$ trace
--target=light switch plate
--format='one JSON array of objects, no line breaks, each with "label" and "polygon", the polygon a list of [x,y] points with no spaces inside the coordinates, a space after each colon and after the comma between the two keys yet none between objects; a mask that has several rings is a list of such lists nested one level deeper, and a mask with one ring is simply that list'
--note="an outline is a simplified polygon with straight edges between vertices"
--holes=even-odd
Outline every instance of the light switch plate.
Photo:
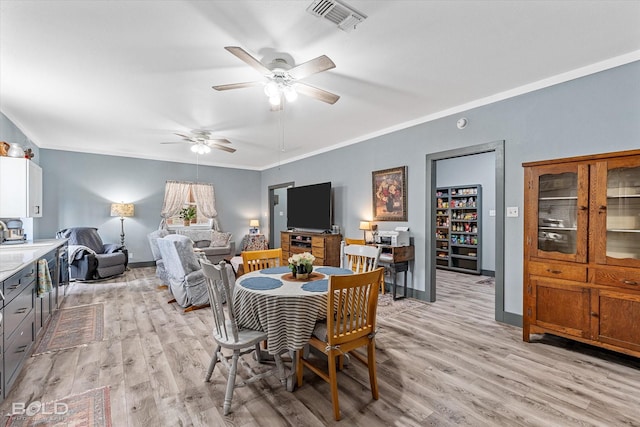
[{"label": "light switch plate", "polygon": [[515,207],[507,207],[507,211],[506,216],[509,217],[518,217],[519,215],[519,210],[517,206]]},{"label": "light switch plate", "polygon": [[489,216],[491,217],[495,217],[496,215],[496,210],[494,209],[490,209],[489,212]]}]

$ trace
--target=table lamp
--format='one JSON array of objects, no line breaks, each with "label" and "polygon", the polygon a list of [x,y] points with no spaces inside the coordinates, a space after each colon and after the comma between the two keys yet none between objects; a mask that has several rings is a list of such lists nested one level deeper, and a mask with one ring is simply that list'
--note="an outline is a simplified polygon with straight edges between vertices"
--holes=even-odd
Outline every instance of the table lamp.
[{"label": "table lamp", "polygon": [[363,230],[363,237],[366,244],[366,232],[371,230],[371,225],[369,221],[360,221],[359,229],[362,230]]},{"label": "table lamp", "polygon": [[112,203],[110,215],[114,217],[120,216],[121,226],[121,245],[124,246],[125,239],[124,226],[124,217],[134,217],[134,204],[132,203],[124,204],[126,203]]},{"label": "table lamp", "polygon": [[250,234],[258,234],[259,230],[259,220],[255,219],[251,219],[253,220],[250,220]]}]

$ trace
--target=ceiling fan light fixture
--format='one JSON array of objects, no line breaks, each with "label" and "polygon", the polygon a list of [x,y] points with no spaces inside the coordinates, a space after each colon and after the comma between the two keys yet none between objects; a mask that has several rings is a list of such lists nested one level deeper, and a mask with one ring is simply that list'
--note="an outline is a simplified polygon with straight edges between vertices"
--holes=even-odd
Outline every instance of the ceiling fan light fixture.
[{"label": "ceiling fan light fixture", "polygon": [[288,102],[293,102],[298,99],[298,95],[294,87],[290,86],[286,86],[284,89],[284,94],[287,101]]},{"label": "ceiling fan light fixture", "polygon": [[200,155],[209,153],[211,150],[209,146],[203,143],[198,143],[193,145],[192,144],[191,151]]},{"label": "ceiling fan light fixture", "polygon": [[279,93],[278,94],[274,96],[270,96],[269,99],[270,104],[275,107],[279,106],[281,102],[281,97]]},{"label": "ceiling fan light fixture", "polygon": [[275,96],[279,96],[280,91],[278,85],[274,80],[270,81],[265,85],[264,90],[265,94],[270,98]]}]

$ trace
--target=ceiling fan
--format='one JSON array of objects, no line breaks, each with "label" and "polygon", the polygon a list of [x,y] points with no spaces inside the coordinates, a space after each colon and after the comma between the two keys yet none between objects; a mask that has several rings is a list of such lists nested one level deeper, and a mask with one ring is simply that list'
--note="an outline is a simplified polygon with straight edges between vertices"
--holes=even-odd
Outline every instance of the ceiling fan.
[{"label": "ceiling fan", "polygon": [[205,154],[211,151],[211,148],[214,148],[231,153],[233,153],[237,150],[227,145],[232,144],[229,140],[222,138],[211,138],[211,132],[207,130],[193,130],[190,135],[179,133],[175,133],[175,135],[180,136],[183,140],[172,142],[163,142],[160,144],[174,144],[185,143],[192,144],[191,150],[196,153],[201,154]]},{"label": "ceiling fan", "polygon": [[224,48],[266,77],[267,81],[257,81],[220,85],[213,86],[213,89],[220,91],[264,85],[265,93],[269,98],[273,111],[281,110],[285,98],[289,103],[296,99],[299,93],[333,105],[341,97],[330,92],[299,82],[304,78],[336,67],[331,59],[323,55],[294,67],[282,58],[277,58],[268,64],[264,64],[240,47],[228,46]]}]

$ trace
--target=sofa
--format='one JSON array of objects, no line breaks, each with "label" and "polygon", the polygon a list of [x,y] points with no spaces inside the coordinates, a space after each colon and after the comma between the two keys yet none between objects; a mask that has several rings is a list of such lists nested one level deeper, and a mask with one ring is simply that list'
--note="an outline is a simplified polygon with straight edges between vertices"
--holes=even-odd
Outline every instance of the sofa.
[{"label": "sofa", "polygon": [[176,234],[183,235],[189,238],[193,243],[194,248],[204,254],[209,262],[216,264],[225,259],[229,259],[235,256],[235,242],[231,240],[231,233],[222,232],[212,229],[181,228],[176,230]]}]

